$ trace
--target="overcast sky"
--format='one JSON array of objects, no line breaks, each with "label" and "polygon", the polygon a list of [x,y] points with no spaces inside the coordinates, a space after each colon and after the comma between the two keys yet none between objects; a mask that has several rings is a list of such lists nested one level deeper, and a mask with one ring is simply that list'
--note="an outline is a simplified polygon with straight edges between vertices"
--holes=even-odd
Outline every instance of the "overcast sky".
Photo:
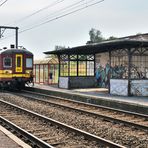
[{"label": "overcast sky", "polygon": [[[90,39],[88,33],[91,28],[94,28],[100,30],[105,38],[107,38],[110,36],[120,37],[137,34],[138,33],[148,33],[148,0],[105,0],[102,2],[77,12],[67,16],[51,21],[51,20],[75,10],[83,8],[91,4],[100,1],[98,0],[8,0],[5,2],[5,0],[0,0],[0,26],[4,26],[4,25],[16,27],[17,26],[19,27],[19,31],[25,31],[19,34],[19,45],[23,46],[34,53],[36,59],[40,59],[44,58],[43,51],[49,51],[54,50],[55,45],[58,45],[68,47],[72,47],[76,46],[83,45]],[[0,48],[7,47],[11,44],[15,42],[13,34],[14,34],[14,31],[8,30],[3,34],[5,38],[0,39]],[[35,28],[35,24],[36,25],[46,22],[46,21],[50,21],[48,23],[39,26]],[[66,8],[75,3],[79,4],[67,9]],[[23,30],[30,29],[31,26],[33,29],[26,31]],[[5,3],[2,5],[1,5],[4,1]],[[34,14],[32,13],[38,12],[38,13]],[[12,37],[6,37],[10,35]],[[41,10],[40,12],[37,10]]]}]

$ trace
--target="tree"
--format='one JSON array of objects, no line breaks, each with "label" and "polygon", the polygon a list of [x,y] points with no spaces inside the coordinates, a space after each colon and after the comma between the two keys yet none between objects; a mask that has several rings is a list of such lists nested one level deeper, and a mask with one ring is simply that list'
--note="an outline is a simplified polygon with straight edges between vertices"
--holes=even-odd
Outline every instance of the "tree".
[{"label": "tree", "polygon": [[55,51],[65,49],[65,46],[62,46],[56,45],[54,50],[57,50]]},{"label": "tree", "polygon": [[101,31],[99,30],[97,30],[93,28],[89,31],[90,41],[87,41],[86,45],[87,44],[96,43],[103,42],[101,41],[105,40],[102,36]]},{"label": "tree", "polygon": [[106,40],[113,40],[117,39],[117,37],[111,36]]}]

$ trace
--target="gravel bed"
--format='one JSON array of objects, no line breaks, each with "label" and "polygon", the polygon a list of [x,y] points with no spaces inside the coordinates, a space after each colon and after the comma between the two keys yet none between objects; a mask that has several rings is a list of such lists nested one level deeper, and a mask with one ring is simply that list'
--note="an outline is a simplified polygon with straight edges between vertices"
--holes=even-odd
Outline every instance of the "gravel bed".
[{"label": "gravel bed", "polygon": [[147,148],[148,146],[148,136],[147,132],[134,129],[125,126],[121,124],[115,124],[110,122],[104,121],[98,118],[91,116],[86,115],[76,112],[68,110],[61,108],[53,107],[55,106],[44,105],[35,101],[30,101],[21,97],[17,96],[11,94],[3,93],[1,99],[8,101],[21,106],[37,112],[59,121],[75,127],[86,131],[90,133],[94,134],[103,138],[105,138],[121,145],[123,145],[130,148],[136,148],[134,147],[141,148]]},{"label": "gravel bed", "polygon": [[35,94],[28,94],[31,96],[36,97],[40,99],[42,98],[46,101],[48,101],[62,105],[69,106],[75,108],[81,109],[83,110],[87,110],[97,114],[104,115],[114,118],[119,119],[121,119],[125,121],[129,121],[135,123],[143,125],[148,126],[148,120],[145,120],[145,118],[137,116],[131,115],[128,114],[115,111],[111,111],[106,109],[94,107],[87,105],[84,104],[84,105],[74,102],[72,102],[68,100],[64,99],[66,100],[62,99],[64,100],[60,99],[55,99],[48,97],[44,96],[40,97],[42,96],[38,96]]},{"label": "gravel bed", "polygon": [[43,140],[57,148],[65,148],[72,147],[77,145],[78,147],[85,148],[89,147],[90,148],[98,148],[103,147],[100,145],[99,147],[95,142],[87,140],[85,140],[83,136],[76,136],[75,133],[69,132],[67,130],[61,129],[59,127],[49,124],[51,123],[42,122],[44,121],[37,119],[39,118],[32,117],[23,113],[18,112],[15,108],[14,110],[4,105],[0,104],[0,115],[2,115],[7,119],[15,124],[28,131],[34,135],[37,135],[37,137]]}]

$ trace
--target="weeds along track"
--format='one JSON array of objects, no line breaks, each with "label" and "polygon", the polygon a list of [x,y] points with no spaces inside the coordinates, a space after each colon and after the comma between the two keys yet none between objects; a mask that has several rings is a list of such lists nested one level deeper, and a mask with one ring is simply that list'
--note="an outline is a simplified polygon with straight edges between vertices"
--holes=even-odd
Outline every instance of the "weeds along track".
[{"label": "weeds along track", "polygon": [[[18,95],[15,95],[4,93],[2,99],[34,111],[64,123],[75,127],[76,128],[83,130],[87,132],[106,139],[127,147],[134,147],[132,148],[139,147],[146,148],[148,145],[148,132],[147,130],[137,126],[135,127],[131,125],[127,126],[127,123],[123,125],[123,122],[116,121],[103,117],[103,115],[108,116],[116,116],[117,119],[117,110],[113,112],[113,111],[101,108],[97,108],[97,106],[88,105],[88,104],[81,103],[70,101],[65,99],[65,100],[47,96],[48,95],[43,95],[27,93],[23,93]],[[128,113],[122,113],[120,110],[120,116],[118,115],[120,119],[124,117],[125,122],[127,120],[131,122],[130,118],[135,122],[142,123],[144,123],[143,126],[147,127],[147,116],[145,116],[141,117],[140,114],[134,115],[132,115]],[[95,115],[98,114],[98,109],[99,111],[99,115],[101,110],[102,112],[102,117]],[[88,113],[88,110],[91,112],[95,113],[94,115]],[[81,110],[87,110],[87,112],[82,111]],[[74,109],[68,108],[72,107],[76,109]],[[19,96],[19,95],[23,95],[24,97]],[[80,108],[77,111],[76,108]],[[34,99],[37,98],[37,100]]]}]

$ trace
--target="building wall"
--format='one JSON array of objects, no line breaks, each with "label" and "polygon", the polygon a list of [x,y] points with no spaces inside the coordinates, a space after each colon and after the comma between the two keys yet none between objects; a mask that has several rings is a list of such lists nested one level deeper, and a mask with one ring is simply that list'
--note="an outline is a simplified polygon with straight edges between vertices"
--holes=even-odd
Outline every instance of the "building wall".
[{"label": "building wall", "polygon": [[71,85],[68,87],[73,88],[92,88],[96,87],[97,83],[95,82],[97,82],[95,77],[70,77],[69,81],[70,81],[69,85]]},{"label": "building wall", "polygon": [[59,88],[63,88],[68,89],[69,87],[69,78],[67,77],[59,77]]},{"label": "building wall", "polygon": [[148,96],[148,80],[132,80],[131,83],[131,94],[135,96]]},{"label": "building wall", "polygon": [[116,79],[110,79],[110,94],[117,95],[128,96],[128,80]]},{"label": "building wall", "polygon": [[94,77],[60,77],[59,80],[59,88],[71,89],[76,88],[91,88],[96,87],[96,78]]}]

